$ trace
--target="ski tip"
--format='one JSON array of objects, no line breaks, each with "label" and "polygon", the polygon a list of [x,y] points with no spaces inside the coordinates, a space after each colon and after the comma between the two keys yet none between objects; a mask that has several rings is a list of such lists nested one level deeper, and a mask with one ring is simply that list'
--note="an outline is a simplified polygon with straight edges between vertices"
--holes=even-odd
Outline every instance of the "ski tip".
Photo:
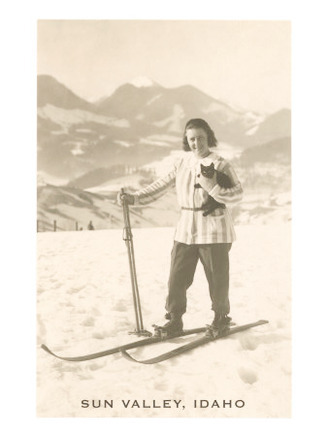
[{"label": "ski tip", "polygon": [[124,358],[125,358],[133,362],[137,362],[137,360],[132,357],[123,347],[122,349],[121,347],[120,352]]},{"label": "ski tip", "polygon": [[53,356],[57,357],[57,355],[48,348],[45,344],[41,344],[41,348],[48,353]]},{"label": "ski tip", "polygon": [[154,361],[154,359],[144,360],[139,360],[130,355],[123,347],[120,351],[123,357],[128,360],[135,363],[142,364],[154,364],[158,361]]}]

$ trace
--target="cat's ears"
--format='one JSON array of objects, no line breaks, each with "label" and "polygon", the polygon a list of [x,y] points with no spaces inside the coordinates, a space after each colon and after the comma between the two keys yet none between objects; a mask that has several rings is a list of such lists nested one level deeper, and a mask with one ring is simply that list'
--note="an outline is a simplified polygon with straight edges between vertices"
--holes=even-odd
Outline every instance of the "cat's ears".
[{"label": "cat's ears", "polygon": [[203,165],[201,162],[200,166],[201,164],[201,169],[206,168],[210,169],[214,169],[214,162],[212,162],[209,166]]}]

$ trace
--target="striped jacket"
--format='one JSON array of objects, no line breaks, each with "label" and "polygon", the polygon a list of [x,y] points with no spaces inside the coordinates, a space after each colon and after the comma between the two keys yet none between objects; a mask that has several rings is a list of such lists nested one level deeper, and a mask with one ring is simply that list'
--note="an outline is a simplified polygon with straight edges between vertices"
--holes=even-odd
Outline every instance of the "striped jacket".
[{"label": "striped jacket", "polygon": [[[225,243],[233,242],[236,238],[235,232],[230,212],[228,206],[232,206],[242,199],[243,191],[235,172],[230,164],[224,159],[214,152],[211,152],[207,157],[200,160],[196,158],[192,152],[185,152],[181,158],[177,159],[171,170],[163,177],[157,180],[147,187],[134,193],[135,199],[135,204],[147,204],[159,198],[171,187],[175,184],[178,203],[182,209],[175,233],[175,241],[181,242],[187,244],[202,244]],[[232,188],[222,188],[217,183],[209,193],[201,188],[195,189],[197,175],[200,171],[200,162],[207,166],[212,162],[214,162],[215,169],[224,173],[229,176],[233,184]],[[204,217],[201,208],[208,198],[208,194],[218,201],[225,204],[227,208],[217,208],[209,215]]]}]

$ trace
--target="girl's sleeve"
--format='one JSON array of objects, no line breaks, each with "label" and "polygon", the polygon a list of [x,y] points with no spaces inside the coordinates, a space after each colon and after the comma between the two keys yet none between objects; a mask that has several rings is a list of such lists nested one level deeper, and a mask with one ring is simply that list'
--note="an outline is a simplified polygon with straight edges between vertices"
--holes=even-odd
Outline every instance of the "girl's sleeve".
[{"label": "girl's sleeve", "polygon": [[232,206],[242,200],[243,194],[243,190],[240,182],[233,168],[229,163],[226,162],[222,163],[222,161],[216,169],[226,174],[229,178],[231,182],[232,186],[231,188],[224,188],[220,187],[217,183],[208,194],[212,197],[217,201]]},{"label": "girl's sleeve", "polygon": [[165,176],[158,179],[151,184],[145,188],[134,193],[135,203],[133,204],[137,205],[139,204],[144,205],[152,202],[156,200],[165,194],[169,189],[175,185],[176,174],[177,168],[175,164],[173,167]]}]

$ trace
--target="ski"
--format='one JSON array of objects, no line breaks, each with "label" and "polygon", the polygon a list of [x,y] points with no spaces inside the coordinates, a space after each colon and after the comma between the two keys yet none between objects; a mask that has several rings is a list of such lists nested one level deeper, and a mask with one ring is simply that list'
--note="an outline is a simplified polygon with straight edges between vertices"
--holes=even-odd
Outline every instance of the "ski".
[{"label": "ski", "polygon": [[98,352],[80,356],[71,357],[61,356],[56,354],[49,349],[46,345],[42,344],[41,348],[53,356],[59,359],[67,361],[72,361],[74,362],[91,360],[102,357],[114,354],[119,352],[123,349],[126,350],[130,349],[162,342],[175,338],[183,336],[205,332],[206,328],[202,326],[201,328],[197,328],[185,330],[182,333],[165,338],[154,336],[150,338],[147,338],[123,345],[119,346],[106,350]]},{"label": "ski", "polygon": [[134,362],[145,364],[153,364],[158,363],[177,356],[184,353],[211,342],[234,334],[251,328],[257,326],[268,323],[268,321],[264,320],[260,320],[256,322],[238,326],[229,329],[215,337],[210,337],[204,336],[198,339],[192,341],[184,345],[172,350],[165,353],[152,358],[143,360],[139,360],[133,357],[128,353],[124,347],[121,348],[121,352],[124,357]]}]

